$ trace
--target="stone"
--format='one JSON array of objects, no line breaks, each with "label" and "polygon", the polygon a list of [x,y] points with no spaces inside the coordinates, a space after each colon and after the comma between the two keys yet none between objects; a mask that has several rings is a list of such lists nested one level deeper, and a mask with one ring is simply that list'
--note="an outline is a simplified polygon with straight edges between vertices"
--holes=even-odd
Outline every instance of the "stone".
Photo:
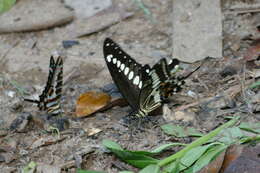
[{"label": "stone", "polygon": [[1,15],[0,16],[0,33],[21,32],[28,31],[32,31],[45,29],[65,24],[73,20],[74,15],[73,12],[66,8],[60,1],[47,0],[41,1],[43,0],[22,0],[24,1],[19,1],[7,12]]},{"label": "stone", "polygon": [[103,10],[111,6],[112,4],[111,0],[65,0],[64,3],[68,6],[74,9],[75,13],[77,18],[86,18],[90,17]]},{"label": "stone", "polygon": [[204,59],[206,57],[222,57],[222,16],[221,11],[220,0],[215,0],[211,1],[207,0],[192,0],[194,1],[186,0],[173,0],[173,19],[172,17],[173,24],[173,33],[172,37],[173,41],[173,57],[177,57],[179,60],[191,63],[200,60]]}]

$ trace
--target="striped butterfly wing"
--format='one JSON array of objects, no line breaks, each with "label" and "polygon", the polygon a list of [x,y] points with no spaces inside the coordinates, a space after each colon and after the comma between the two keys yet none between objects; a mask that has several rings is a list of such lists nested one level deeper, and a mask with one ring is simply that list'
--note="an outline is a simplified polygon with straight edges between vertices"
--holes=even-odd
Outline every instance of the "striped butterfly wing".
[{"label": "striped butterfly wing", "polygon": [[61,102],[62,91],[63,83],[63,61],[61,57],[58,57],[56,61],[55,66],[53,73],[53,77],[51,79],[52,84],[51,84],[49,89],[47,92],[47,94],[45,102],[47,112],[51,114],[56,115],[61,113],[61,106],[60,108]]},{"label": "striped butterfly wing", "polygon": [[[152,69],[154,69],[156,74],[157,74],[158,80],[160,84],[159,88],[162,100],[164,100],[174,93],[175,93],[181,90],[181,88],[184,83],[184,81],[177,77],[175,75],[179,68],[179,60],[175,59],[172,59],[168,64],[167,61],[165,58],[163,58],[153,66]],[[155,80],[157,79],[152,79]]]},{"label": "striped butterfly wing", "polygon": [[42,90],[42,94],[39,97],[39,101],[38,106],[40,110],[46,110],[47,107],[46,107],[48,99],[48,95],[52,92],[56,69],[56,64],[54,59],[52,55],[50,58],[49,69],[48,79],[45,87],[43,91]]},{"label": "striped butterfly wing", "polygon": [[48,79],[45,87],[42,93],[39,97],[39,100],[23,99],[26,101],[37,103],[38,108],[42,111],[46,111],[51,114],[58,114],[61,112],[60,103],[62,91],[63,79],[63,61],[61,57],[57,57],[56,63],[53,57],[51,55],[50,61]]},{"label": "striped butterfly wing", "polygon": [[155,69],[151,69],[151,70],[148,75],[144,69],[143,70],[142,74],[144,83],[143,87],[140,92],[139,99],[139,107],[135,114],[134,115],[138,117],[144,117],[161,106],[162,102],[159,87],[160,89],[160,82],[158,74],[157,74]]},{"label": "striped butterfly wing", "polygon": [[125,52],[114,42],[110,39],[106,38],[104,42],[103,51],[105,60],[111,75],[116,85],[123,96],[128,102],[133,109],[135,110],[139,109],[139,98],[140,92],[143,86],[143,82],[144,82],[142,73],[144,72],[148,74],[150,69],[149,65],[142,66],[142,65],[138,63]]}]

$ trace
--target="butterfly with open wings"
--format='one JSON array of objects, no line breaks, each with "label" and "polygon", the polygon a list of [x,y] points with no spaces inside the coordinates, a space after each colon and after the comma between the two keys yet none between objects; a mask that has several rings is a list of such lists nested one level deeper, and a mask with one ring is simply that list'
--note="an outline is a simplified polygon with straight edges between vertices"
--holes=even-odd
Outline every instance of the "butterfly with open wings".
[{"label": "butterfly with open wings", "polygon": [[112,77],[116,85],[123,96],[127,101],[134,111],[131,115],[139,117],[144,117],[161,106],[163,101],[171,94],[180,91],[185,79],[195,71],[184,77],[174,77],[179,68],[179,60],[173,58],[168,64],[166,59],[163,58],[151,68],[149,65],[142,65],[137,62],[119,47],[119,45],[109,38],[106,38],[104,42],[103,49],[104,57],[109,70]]}]

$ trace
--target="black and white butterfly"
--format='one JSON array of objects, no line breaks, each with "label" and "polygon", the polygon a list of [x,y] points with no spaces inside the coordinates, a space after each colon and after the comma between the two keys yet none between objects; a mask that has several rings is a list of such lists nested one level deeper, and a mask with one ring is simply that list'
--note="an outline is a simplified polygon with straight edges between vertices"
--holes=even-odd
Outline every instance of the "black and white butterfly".
[{"label": "black and white butterfly", "polygon": [[56,61],[54,59],[52,55],[50,58],[49,70],[48,79],[45,87],[41,95],[39,95],[39,100],[25,99],[23,100],[31,102],[36,103],[40,111],[45,111],[50,115],[59,115],[61,112],[61,108],[60,104],[61,100],[63,83],[63,61],[61,57],[58,57]]},{"label": "black and white butterfly", "polygon": [[149,65],[142,65],[138,63],[125,52],[114,42],[110,39],[106,38],[104,42],[103,51],[105,60],[111,75],[113,79],[119,90],[123,96],[128,102],[134,111],[133,115],[140,117],[144,117],[161,106],[164,99],[168,97],[171,93],[178,92],[181,88],[184,83],[183,78],[174,77],[179,67],[179,61],[176,59],[172,59],[169,63],[163,58],[151,68]]}]

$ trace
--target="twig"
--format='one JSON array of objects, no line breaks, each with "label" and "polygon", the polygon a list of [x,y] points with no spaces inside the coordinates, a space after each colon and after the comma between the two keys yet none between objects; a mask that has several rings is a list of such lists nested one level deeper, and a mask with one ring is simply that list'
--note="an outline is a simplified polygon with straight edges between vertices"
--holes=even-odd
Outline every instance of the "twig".
[{"label": "twig", "polygon": [[227,12],[224,13],[226,14],[236,14],[251,13],[256,13],[260,12],[260,8],[255,8],[257,9],[241,9],[231,10]]}]

